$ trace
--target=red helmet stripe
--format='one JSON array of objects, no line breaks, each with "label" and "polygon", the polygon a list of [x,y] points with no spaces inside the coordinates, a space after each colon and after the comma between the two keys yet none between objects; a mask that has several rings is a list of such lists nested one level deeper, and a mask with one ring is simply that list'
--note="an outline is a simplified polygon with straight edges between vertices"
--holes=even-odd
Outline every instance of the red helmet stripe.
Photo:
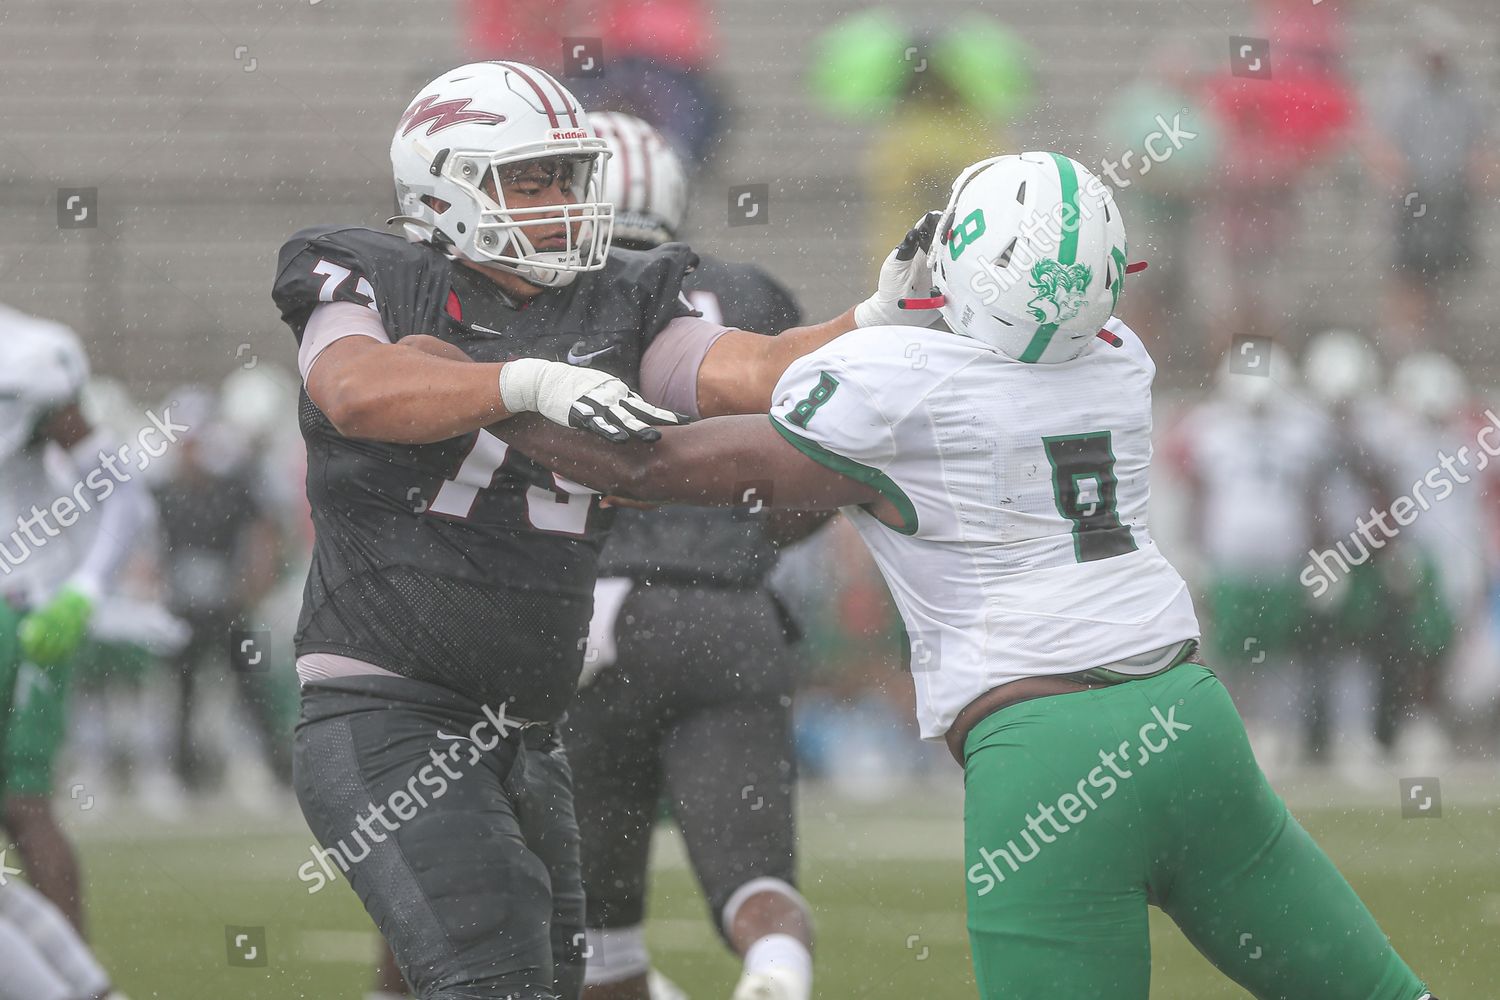
[{"label": "red helmet stripe", "polygon": [[[620,170],[622,191],[627,202],[630,197],[630,156],[623,131],[616,127],[616,122],[602,118],[596,118],[592,124],[597,135],[609,144],[614,154],[611,159],[611,167]],[[619,210],[623,210],[628,206],[616,206]]]},{"label": "red helmet stripe", "polygon": [[563,112],[567,114],[574,128],[580,125],[577,106],[573,103],[567,92],[549,73],[538,71],[557,93]]},{"label": "red helmet stripe", "polygon": [[545,112],[548,116],[550,125],[554,128],[560,127],[560,121],[551,101],[540,85],[524,70],[517,63],[503,62],[498,63],[514,73],[527,83],[543,106]]},{"label": "red helmet stripe", "polygon": [[614,129],[614,136],[612,144],[621,174],[621,187],[626,204],[621,209],[628,209],[631,198],[631,185],[632,177],[631,172],[632,160],[628,141],[628,137],[623,129]]},{"label": "red helmet stripe", "polygon": [[652,147],[654,137],[648,132],[643,131],[641,138],[643,153],[643,181],[644,195],[642,211],[649,214],[652,208],[653,193],[651,165],[654,151]]}]

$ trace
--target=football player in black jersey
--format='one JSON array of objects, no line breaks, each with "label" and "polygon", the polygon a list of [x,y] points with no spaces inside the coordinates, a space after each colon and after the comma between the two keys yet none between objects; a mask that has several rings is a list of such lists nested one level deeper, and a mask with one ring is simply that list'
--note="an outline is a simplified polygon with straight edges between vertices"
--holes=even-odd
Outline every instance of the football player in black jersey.
[{"label": "football player in black jersey", "polygon": [[858,325],[893,322],[902,297],[920,292],[888,261],[875,295],[834,320],[769,338],[695,317],[680,292],[695,257],[683,245],[611,253],[612,209],[599,197],[608,147],[592,133],[576,100],[549,74],[515,62],[460,66],[424,88],[399,119],[391,150],[403,238],[353,226],[304,229],[282,247],[273,295],[297,341],[304,386],[300,406],[316,545],[295,642],[304,695],[294,754],[298,801],[321,848],[298,872],[312,892],[342,874],[363,900],[418,996],[432,1000],[577,997],[583,974],[583,899],[568,766],[555,730],[581,670],[599,549],[612,514],[585,488],[554,475],[505,443],[505,419],[527,411],[616,440],[653,439],[675,411],[703,415],[766,411],[775,382],[792,360]]},{"label": "football player in black jersey", "polygon": [[[753,499],[737,511],[684,507],[620,511],[602,556],[584,683],[567,718],[565,735],[574,776],[582,849],[589,961],[584,996],[590,1000],[647,1000],[670,991],[650,970],[643,929],[649,848],[658,806],[664,796],[681,831],[717,930],[746,964],[736,999],[807,1000],[811,986],[811,918],[796,888],[791,710],[794,681],[784,613],[765,584],[781,545],[797,540],[826,520],[825,513],[756,511]],[[652,126],[627,114],[590,114],[591,127],[613,150],[605,191],[615,213],[614,246],[646,250],[677,239],[686,213],[688,186],[678,155]],[[789,292],[758,267],[700,256],[698,268],[684,280],[688,301],[706,317],[734,328],[774,333],[799,325],[802,313]]]}]

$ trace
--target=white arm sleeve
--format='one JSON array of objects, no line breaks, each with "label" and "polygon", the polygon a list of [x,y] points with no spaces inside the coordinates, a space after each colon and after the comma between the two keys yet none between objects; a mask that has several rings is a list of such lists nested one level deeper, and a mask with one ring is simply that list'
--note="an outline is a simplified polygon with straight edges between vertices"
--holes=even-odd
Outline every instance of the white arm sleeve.
[{"label": "white arm sleeve", "polygon": [[[90,542],[77,567],[68,579],[67,584],[79,590],[95,602],[106,592],[137,540],[148,535],[156,517],[155,503],[141,478],[133,476],[127,480],[117,480],[114,491],[99,503],[93,515],[97,520]],[[105,433],[97,430],[67,452],[68,461],[82,479],[96,468],[99,454],[111,450],[111,443]]]},{"label": "white arm sleeve", "polygon": [[330,302],[317,305],[310,315],[302,336],[298,357],[299,370],[305,383],[312,366],[323,350],[333,343],[348,336],[364,336],[385,343],[392,343],[379,316],[369,308],[350,302]]},{"label": "white arm sleeve", "polygon": [[700,416],[697,399],[697,383],[699,371],[709,348],[731,328],[696,317],[682,316],[670,321],[659,333],[645,351],[640,364],[640,393],[643,398],[657,406],[694,417]]}]

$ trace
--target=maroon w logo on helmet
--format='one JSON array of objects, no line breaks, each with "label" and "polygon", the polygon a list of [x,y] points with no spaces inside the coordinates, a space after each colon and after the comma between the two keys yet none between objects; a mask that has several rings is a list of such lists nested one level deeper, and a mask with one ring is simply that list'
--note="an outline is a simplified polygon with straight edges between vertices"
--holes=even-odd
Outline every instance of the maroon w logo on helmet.
[{"label": "maroon w logo on helmet", "polygon": [[398,126],[403,136],[430,122],[426,135],[430,136],[441,130],[455,125],[473,122],[488,124],[500,124],[506,120],[505,115],[488,112],[466,110],[472,99],[468,98],[440,101],[438,96],[429,96],[415,102],[403,116]]}]

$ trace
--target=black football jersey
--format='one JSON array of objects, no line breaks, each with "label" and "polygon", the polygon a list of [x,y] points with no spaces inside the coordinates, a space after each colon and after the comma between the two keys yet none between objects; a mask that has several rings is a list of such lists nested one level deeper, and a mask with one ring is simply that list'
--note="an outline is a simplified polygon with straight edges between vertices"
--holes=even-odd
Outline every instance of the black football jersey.
[{"label": "black football jersey", "polygon": [[[620,510],[600,564],[601,576],[628,576],[640,582],[659,581],[679,584],[724,587],[757,587],[776,564],[776,550],[762,532],[763,515],[774,502],[774,496],[765,496],[766,484],[747,484],[745,504],[733,509],[672,506],[650,511]],[[708,320],[759,333],[775,334],[801,324],[801,310],[790,293],[760,268],[748,264],[727,262],[705,255],[684,283],[687,300]]]},{"label": "black football jersey", "polygon": [[[514,717],[556,720],[571,696],[581,664],[600,547],[614,512],[600,509],[596,495],[533,462],[488,429],[421,446],[352,439],[339,434],[303,390],[299,423],[308,449],[307,488],[315,531],[314,553],[296,638],[297,655],[324,651],[358,658],[405,676],[443,685],[487,705],[507,704]],[[610,372],[635,386],[643,350],[671,319],[691,312],[679,292],[696,256],[679,243],[648,251],[612,250],[605,268],[517,304],[492,281],[428,245],[360,227],[320,227],[300,231],[281,249],[272,297],[299,343],[311,311],[321,302],[353,302],[377,312],[392,340],[427,333],[457,346],[477,362],[499,362],[522,356],[564,361]]]}]

